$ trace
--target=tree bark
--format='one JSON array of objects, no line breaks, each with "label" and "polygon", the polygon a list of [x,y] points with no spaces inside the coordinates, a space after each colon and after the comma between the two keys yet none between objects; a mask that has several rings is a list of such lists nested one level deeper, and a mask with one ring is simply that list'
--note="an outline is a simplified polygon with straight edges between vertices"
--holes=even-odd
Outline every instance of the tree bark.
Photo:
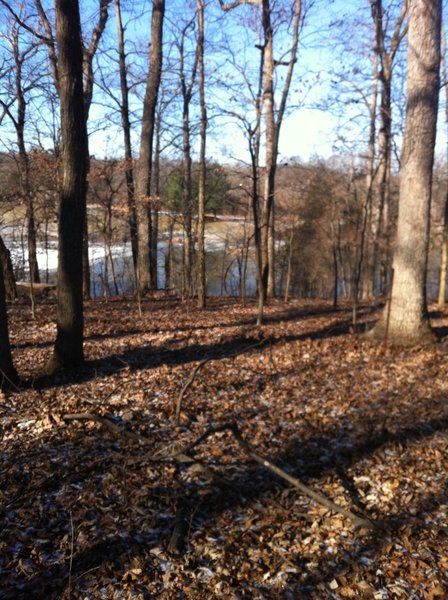
[{"label": "tree bark", "polygon": [[431,342],[436,338],[430,327],[427,311],[426,296],[426,283],[429,237],[431,194],[439,89],[441,10],[441,0],[409,0],[408,59],[407,76],[406,122],[401,162],[398,225],[396,244],[393,259],[393,281],[390,302],[372,333],[374,337],[384,339],[386,330],[388,339],[393,343],[408,344]]},{"label": "tree bark", "polygon": [[270,0],[262,0],[262,23],[264,38],[263,55],[263,104],[265,123],[265,167],[263,197],[262,226],[261,234],[262,242],[262,252],[263,274],[262,283],[264,296],[274,296],[274,269],[272,248],[274,233],[274,223],[273,214],[275,183],[275,172],[277,155],[276,132],[276,127],[274,109],[274,67],[273,44],[273,33],[272,29]]},{"label": "tree bark", "polygon": [[5,290],[3,273],[3,269],[0,269],[0,389],[3,390],[7,389],[15,385],[18,381],[18,376],[13,364],[10,345],[9,336],[7,314],[5,296]]},{"label": "tree bark", "polygon": [[76,366],[83,362],[83,275],[82,262],[83,232],[85,215],[87,162],[86,155],[88,149],[83,90],[83,66],[80,18],[78,1],[70,0],[55,0],[56,18],[56,38],[58,49],[59,84],[61,108],[62,166],[62,181],[60,193],[60,207],[57,286],[58,295],[57,318],[57,335],[53,355],[47,366],[47,372],[53,372],[62,368]]},{"label": "tree bark", "polygon": [[2,271],[3,275],[4,286],[6,299],[9,301],[17,300],[17,292],[16,285],[10,252],[5,245],[3,240],[0,235],[0,267]]}]

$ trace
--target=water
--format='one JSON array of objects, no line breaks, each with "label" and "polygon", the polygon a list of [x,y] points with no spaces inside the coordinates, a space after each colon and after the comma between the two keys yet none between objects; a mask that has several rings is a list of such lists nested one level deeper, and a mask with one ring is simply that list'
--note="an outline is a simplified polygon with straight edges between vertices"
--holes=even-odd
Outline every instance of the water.
[{"label": "water", "polygon": [[[89,244],[89,258],[91,277],[91,297],[101,297],[107,295],[127,294],[135,292],[135,281],[130,242],[112,245],[109,252],[102,244]],[[211,296],[235,296],[240,294],[242,271],[241,260],[235,249],[226,248],[224,244],[212,237],[206,245],[207,294]],[[53,239],[45,250],[42,246],[38,247],[37,257],[41,280],[50,283],[55,283],[58,259],[57,242]],[[28,254],[25,243],[10,238],[6,235],[3,240],[11,252],[12,260],[17,279],[26,279]],[[182,244],[173,244],[172,267],[172,287],[181,291],[182,283]],[[166,289],[165,264],[168,245],[162,240],[158,245],[158,289]],[[256,294],[255,266],[249,258],[245,275],[245,293],[248,297]],[[114,276],[111,268],[110,255],[112,259]]]}]

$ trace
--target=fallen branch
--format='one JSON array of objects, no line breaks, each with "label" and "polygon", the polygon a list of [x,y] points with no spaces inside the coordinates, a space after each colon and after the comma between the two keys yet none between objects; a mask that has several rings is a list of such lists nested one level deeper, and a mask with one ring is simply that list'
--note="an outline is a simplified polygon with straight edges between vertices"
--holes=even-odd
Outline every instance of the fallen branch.
[{"label": "fallen branch", "polygon": [[[62,419],[66,421],[73,420],[89,420],[97,422],[106,428],[114,435],[118,437],[124,437],[133,441],[146,445],[150,445],[150,440],[146,437],[142,435],[126,429],[116,424],[110,418],[102,417],[90,412],[86,412],[84,413],[75,413],[62,415]],[[147,455],[145,458],[150,461],[158,461],[171,459],[175,459],[179,462],[184,463],[188,463],[199,462],[186,455],[186,454],[180,451],[165,455],[158,453],[151,455]]]},{"label": "fallen branch", "polygon": [[[243,437],[236,423],[229,423],[216,427],[210,427],[194,442],[184,449],[165,454],[159,452],[145,457],[152,462],[160,461],[173,460],[183,463],[196,463],[208,474],[214,476],[213,472],[199,461],[189,456],[190,452],[212,435],[226,431],[231,432],[236,441],[245,454],[257,463],[266,468],[290,484],[302,493],[324,507],[351,520],[356,529],[378,529],[378,524],[356,514],[349,510],[342,507],[304,484],[298,479],[292,476],[266,458],[259,455]],[[65,420],[93,420],[104,426],[115,435],[123,436],[148,446],[150,440],[144,436],[127,430],[115,424],[108,418],[99,416],[92,413],[76,413],[61,416]]]},{"label": "fallen branch", "polygon": [[211,427],[194,442],[186,451],[190,451],[204,441],[213,434],[225,431],[230,431],[240,447],[247,456],[262,466],[269,469],[269,470],[292,485],[302,493],[315,501],[319,504],[334,512],[341,514],[352,521],[355,529],[365,528],[366,529],[377,529],[379,525],[365,518],[357,515],[351,511],[340,506],[321,494],[313,490],[304,484],[298,479],[290,475],[269,460],[257,454],[247,441],[243,437],[236,423],[230,423],[217,427]]}]

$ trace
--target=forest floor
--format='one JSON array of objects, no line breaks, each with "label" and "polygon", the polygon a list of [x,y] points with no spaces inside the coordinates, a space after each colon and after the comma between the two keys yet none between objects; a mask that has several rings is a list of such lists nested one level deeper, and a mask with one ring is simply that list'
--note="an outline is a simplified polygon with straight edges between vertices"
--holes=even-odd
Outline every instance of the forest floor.
[{"label": "forest floor", "polygon": [[[0,598],[6,600],[35,599],[287,599],[448,599],[448,375],[446,342],[430,347],[392,348],[357,335],[350,329],[351,311],[348,306],[335,311],[326,303],[274,302],[268,307],[266,326],[254,328],[255,304],[215,298],[205,312],[171,298],[160,296],[143,301],[142,317],[131,300],[94,301],[86,305],[86,365],[77,370],[42,380],[38,375],[50,355],[55,333],[55,305],[49,300],[38,305],[34,322],[25,303],[10,307],[10,331],[16,366],[24,382],[18,389],[0,397]],[[211,432],[228,424],[236,426],[255,452],[341,506],[378,524],[374,530],[356,529],[349,519],[308,498],[266,466],[253,461],[230,430]],[[432,324],[444,338],[448,332],[448,311],[432,313]],[[371,322],[378,314],[365,307],[361,320]],[[180,422],[176,423],[176,407],[180,408]],[[211,434],[195,445],[205,431]]]}]

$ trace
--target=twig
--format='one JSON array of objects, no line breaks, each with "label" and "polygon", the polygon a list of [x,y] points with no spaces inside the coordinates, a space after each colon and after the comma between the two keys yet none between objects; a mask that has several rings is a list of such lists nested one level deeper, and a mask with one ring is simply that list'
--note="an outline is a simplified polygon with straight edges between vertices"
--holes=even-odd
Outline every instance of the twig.
[{"label": "twig", "polygon": [[[87,413],[75,413],[62,415],[62,419],[67,420],[92,420],[99,423],[106,428],[113,434],[118,437],[122,436],[145,445],[150,445],[150,439],[140,434],[125,429],[114,423],[111,419],[86,412]],[[146,460],[154,462],[169,460],[175,460],[180,463],[187,464],[197,463],[207,472],[212,472],[204,466],[199,461],[192,458],[180,450],[165,454],[158,452],[146,456]]]},{"label": "twig", "polygon": [[180,424],[180,417],[181,407],[182,401],[187,391],[194,381],[198,373],[203,366],[213,358],[210,357],[205,359],[204,359],[198,363],[190,376],[182,388],[177,399],[176,404],[176,410],[175,417],[177,426]]},{"label": "twig", "polygon": [[256,343],[248,346],[243,349],[243,351],[236,352],[232,354],[226,356],[208,357],[202,360],[198,363],[188,379],[182,388],[177,399],[176,404],[176,410],[175,414],[176,424],[179,425],[180,423],[180,416],[182,401],[187,391],[194,381],[198,373],[203,366],[209,362],[213,360],[219,360],[231,358],[234,358],[242,354],[242,353],[255,348],[269,342],[269,339],[262,339]]}]

